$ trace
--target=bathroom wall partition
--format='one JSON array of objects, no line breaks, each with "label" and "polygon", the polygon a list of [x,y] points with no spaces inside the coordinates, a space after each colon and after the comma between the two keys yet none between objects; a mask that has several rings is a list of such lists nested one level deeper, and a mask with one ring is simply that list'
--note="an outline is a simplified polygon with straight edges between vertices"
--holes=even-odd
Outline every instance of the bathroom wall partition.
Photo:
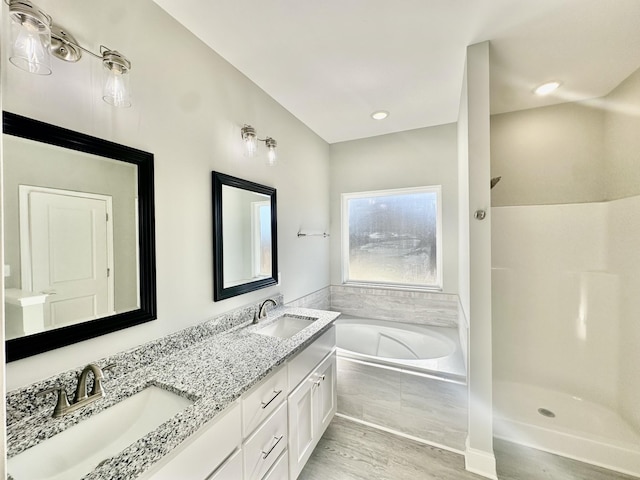
[{"label": "bathroom wall partition", "polygon": [[640,303],[637,293],[640,288],[640,169],[640,140],[637,134],[640,123],[640,69],[603,98],[577,104],[566,104],[493,116],[492,121],[492,175],[503,175],[503,180],[492,192],[492,280],[495,435],[640,477],[640,413],[636,405],[640,392],[640,378],[637,374],[640,363]]}]

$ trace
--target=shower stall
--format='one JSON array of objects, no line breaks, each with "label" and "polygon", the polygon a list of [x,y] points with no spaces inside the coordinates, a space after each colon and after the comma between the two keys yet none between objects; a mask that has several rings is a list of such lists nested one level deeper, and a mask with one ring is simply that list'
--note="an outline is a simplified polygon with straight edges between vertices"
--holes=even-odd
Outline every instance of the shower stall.
[{"label": "shower stall", "polygon": [[640,263],[640,69],[602,98],[586,102],[564,104],[493,116],[491,125],[492,173],[504,177],[492,191],[492,283],[494,394],[494,434],[506,439],[640,477]]}]

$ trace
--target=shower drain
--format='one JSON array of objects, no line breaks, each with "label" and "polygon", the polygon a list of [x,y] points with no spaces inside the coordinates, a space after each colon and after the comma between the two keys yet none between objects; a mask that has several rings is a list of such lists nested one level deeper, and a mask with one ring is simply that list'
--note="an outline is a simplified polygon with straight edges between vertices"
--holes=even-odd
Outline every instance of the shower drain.
[{"label": "shower drain", "polygon": [[556,416],[554,412],[545,408],[540,408],[536,411],[538,411],[538,413],[546,417],[551,418],[555,418],[555,416]]}]

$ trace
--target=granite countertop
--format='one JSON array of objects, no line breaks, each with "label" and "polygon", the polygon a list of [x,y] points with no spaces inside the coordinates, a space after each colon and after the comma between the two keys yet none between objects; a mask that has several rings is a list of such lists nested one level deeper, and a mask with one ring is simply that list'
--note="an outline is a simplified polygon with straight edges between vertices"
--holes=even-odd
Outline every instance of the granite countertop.
[{"label": "granite countertop", "polygon": [[[105,397],[58,419],[50,417],[56,400],[51,395],[44,399],[35,397],[36,392],[54,385],[63,385],[70,394],[75,386],[75,370],[7,394],[7,454],[9,458],[142,390],[153,384],[189,398],[195,402],[85,476],[82,480],[95,480],[109,478],[135,479],[233,402],[287,359],[307,346],[328,329],[340,313],[282,306],[271,311],[258,325],[253,325],[250,319],[255,307],[247,307],[169,336],[97,362],[101,366],[111,363],[118,365],[112,374],[106,371],[103,385],[106,392]],[[284,314],[319,318],[289,339],[285,339],[254,333],[259,329],[271,323]]]}]

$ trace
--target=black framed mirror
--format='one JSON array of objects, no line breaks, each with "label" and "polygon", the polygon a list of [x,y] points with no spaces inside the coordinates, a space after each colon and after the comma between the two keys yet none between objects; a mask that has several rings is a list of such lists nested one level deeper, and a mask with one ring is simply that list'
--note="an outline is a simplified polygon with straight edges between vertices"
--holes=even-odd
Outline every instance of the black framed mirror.
[{"label": "black framed mirror", "polygon": [[276,189],[249,181],[214,171],[212,175],[213,187],[213,237],[214,259],[214,300],[218,301],[277,284],[278,279]]},{"label": "black framed mirror", "polygon": [[155,223],[154,218],[154,159],[153,154],[11,113],[3,111],[3,147],[5,254],[5,303],[6,361],[13,361],[156,319]]}]

